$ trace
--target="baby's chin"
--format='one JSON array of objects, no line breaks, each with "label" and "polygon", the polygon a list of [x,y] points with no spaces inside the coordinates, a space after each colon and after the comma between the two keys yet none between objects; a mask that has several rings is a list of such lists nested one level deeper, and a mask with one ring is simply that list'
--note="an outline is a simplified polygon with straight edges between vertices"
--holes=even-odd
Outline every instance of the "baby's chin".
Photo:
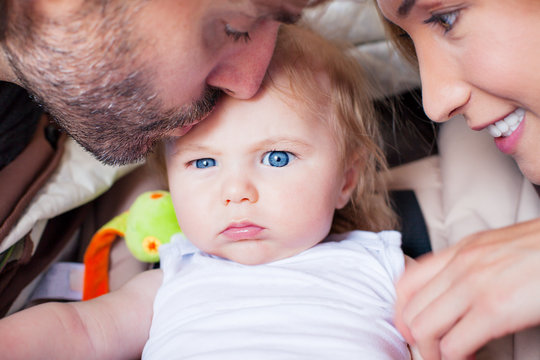
[{"label": "baby's chin", "polygon": [[284,259],[292,256],[295,254],[290,254],[280,251],[275,250],[268,242],[267,240],[242,240],[236,242],[234,250],[226,252],[219,256],[243,265],[260,265],[269,263]]},{"label": "baby's chin", "polygon": [[267,264],[281,259],[282,258],[268,256],[263,254],[249,254],[251,255],[241,256],[236,256],[228,257],[226,258],[230,260],[243,265],[248,265],[250,266]]}]

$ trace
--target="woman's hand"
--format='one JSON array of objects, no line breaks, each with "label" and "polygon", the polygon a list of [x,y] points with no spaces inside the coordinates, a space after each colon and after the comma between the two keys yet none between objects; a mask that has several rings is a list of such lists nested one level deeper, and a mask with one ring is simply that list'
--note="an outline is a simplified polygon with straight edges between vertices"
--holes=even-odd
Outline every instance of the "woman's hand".
[{"label": "woman's hand", "polygon": [[434,255],[427,255],[408,267],[397,285],[396,325],[408,342],[416,346],[425,360],[440,359],[471,359],[475,351],[491,340],[540,323],[540,219],[499,229],[475,234],[464,239],[456,245]]}]

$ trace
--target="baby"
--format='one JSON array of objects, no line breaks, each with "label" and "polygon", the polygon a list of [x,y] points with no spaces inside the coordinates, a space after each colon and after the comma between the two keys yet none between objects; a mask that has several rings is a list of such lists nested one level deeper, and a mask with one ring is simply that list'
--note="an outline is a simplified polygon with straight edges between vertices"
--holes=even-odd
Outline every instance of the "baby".
[{"label": "baby", "polygon": [[273,59],[262,87],[254,98],[245,101],[223,96],[211,115],[183,136],[167,142],[158,152],[158,158],[163,160],[177,217],[183,232],[160,248],[161,268],[140,274],[119,290],[90,301],[66,304],[47,304],[34,307],[0,321],[0,340],[15,358],[60,357],[131,358],[156,359],[410,359],[407,345],[392,323],[395,296],[394,282],[403,270],[404,257],[400,249],[400,233],[385,230],[395,228],[395,217],[389,205],[382,175],[385,168],[384,157],[378,145],[379,135],[366,83],[358,64],[341,50],[306,29],[285,25],[281,30]]}]

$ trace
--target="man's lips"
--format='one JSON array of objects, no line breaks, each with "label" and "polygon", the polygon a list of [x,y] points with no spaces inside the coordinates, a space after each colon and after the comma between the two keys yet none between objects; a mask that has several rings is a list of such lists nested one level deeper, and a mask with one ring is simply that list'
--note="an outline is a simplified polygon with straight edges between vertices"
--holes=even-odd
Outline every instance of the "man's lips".
[{"label": "man's lips", "polygon": [[196,125],[207,118],[213,111],[213,109],[200,118],[192,123],[188,125],[186,125],[174,130],[171,134],[171,136],[180,137],[180,136],[184,136],[186,134]]},{"label": "man's lips", "polygon": [[189,132],[194,125],[194,124],[190,125],[181,127],[183,128],[178,129],[177,133],[174,135],[178,136],[182,136]]},{"label": "man's lips", "polygon": [[244,222],[245,223],[230,224],[226,229],[221,232],[221,234],[230,239],[235,241],[240,240],[255,239],[264,229],[264,228],[255,224]]},{"label": "man's lips", "polygon": [[194,123],[189,125],[188,125],[177,128],[174,130],[168,133],[169,136],[174,137],[179,137],[183,136],[191,130],[196,124]]}]

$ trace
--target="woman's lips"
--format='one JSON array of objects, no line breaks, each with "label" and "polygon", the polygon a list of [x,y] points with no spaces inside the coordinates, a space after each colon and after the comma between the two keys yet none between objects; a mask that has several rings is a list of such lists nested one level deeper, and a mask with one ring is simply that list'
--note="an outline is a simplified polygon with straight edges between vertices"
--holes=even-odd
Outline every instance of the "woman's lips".
[{"label": "woman's lips", "polygon": [[220,233],[230,239],[235,241],[242,240],[255,239],[264,229],[263,227],[250,223],[243,223],[239,224],[233,224],[229,226],[224,230]]},{"label": "woman's lips", "polygon": [[511,135],[505,137],[503,136],[494,138],[495,143],[499,150],[504,153],[509,154],[513,154],[522,135],[525,124],[525,118],[519,124],[517,128],[513,131]]}]

